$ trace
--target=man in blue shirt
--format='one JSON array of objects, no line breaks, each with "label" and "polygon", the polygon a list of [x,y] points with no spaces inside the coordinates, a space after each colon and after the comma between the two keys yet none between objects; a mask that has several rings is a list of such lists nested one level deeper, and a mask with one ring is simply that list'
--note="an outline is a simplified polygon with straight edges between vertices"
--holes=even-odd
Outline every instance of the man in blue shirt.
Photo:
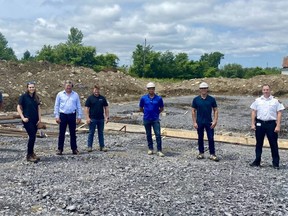
[{"label": "man in blue shirt", "polygon": [[161,157],[162,157],[166,156],[162,153],[162,144],[161,135],[160,122],[159,115],[164,109],[164,105],[163,101],[161,97],[155,94],[155,84],[151,82],[149,82],[146,86],[148,90],[148,94],[145,95],[141,97],[139,105],[140,111],[144,113],[143,122],[145,128],[148,145],[149,150],[148,151],[148,155],[152,155],[153,153],[152,126],[156,137],[157,149],[157,155]]},{"label": "man in blue shirt", "polygon": [[65,90],[58,93],[56,97],[54,109],[54,113],[56,121],[59,125],[58,149],[56,155],[62,155],[64,147],[65,135],[67,124],[69,127],[70,137],[70,141],[71,149],[73,154],[80,154],[77,148],[76,137],[76,122],[78,125],[81,121],[82,115],[82,109],[79,96],[76,92],[72,90],[74,84],[69,80],[65,80]]},{"label": "man in blue shirt", "polygon": [[[200,95],[194,98],[192,102],[192,115],[193,125],[196,130],[197,128],[198,138],[198,146],[199,154],[196,159],[204,159],[204,130],[206,130],[208,140],[209,144],[209,149],[210,155],[209,159],[215,161],[219,161],[218,157],[215,154],[214,131],[215,126],[217,125],[218,117],[218,113],[217,104],[215,98],[209,95],[208,94],[208,83],[202,82],[199,87],[200,91]],[[212,110],[214,118],[212,121]]]}]

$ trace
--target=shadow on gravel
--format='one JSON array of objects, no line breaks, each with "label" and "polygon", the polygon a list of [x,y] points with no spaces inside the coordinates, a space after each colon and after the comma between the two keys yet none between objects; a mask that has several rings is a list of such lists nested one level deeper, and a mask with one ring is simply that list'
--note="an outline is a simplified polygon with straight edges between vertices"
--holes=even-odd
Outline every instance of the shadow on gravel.
[{"label": "shadow on gravel", "polygon": [[175,152],[171,152],[167,151],[169,152],[165,151],[164,150],[165,156],[166,157],[175,157],[180,155],[180,153]]},{"label": "shadow on gravel", "polygon": [[0,158],[0,164],[14,162],[19,159],[23,159],[22,158],[8,157],[10,158],[4,157],[6,158]]},{"label": "shadow on gravel", "polygon": [[239,159],[239,155],[237,154],[229,154],[225,153],[227,154],[221,155],[221,160],[229,161],[238,160]]},{"label": "shadow on gravel", "polygon": [[0,152],[23,152],[21,150],[17,149],[11,149],[7,148],[9,149],[5,148],[0,148]]},{"label": "shadow on gravel", "polygon": [[68,159],[65,155],[61,156],[55,155],[56,156],[52,156],[48,157],[42,156],[40,162],[56,162],[63,161],[67,161]]}]

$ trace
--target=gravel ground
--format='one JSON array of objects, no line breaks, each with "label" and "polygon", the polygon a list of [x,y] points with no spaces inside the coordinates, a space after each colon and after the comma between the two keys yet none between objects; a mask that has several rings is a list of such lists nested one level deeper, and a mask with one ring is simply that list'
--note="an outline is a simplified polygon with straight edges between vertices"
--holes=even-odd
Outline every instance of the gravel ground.
[{"label": "gravel ground", "polygon": [[[279,171],[270,167],[271,161],[270,148],[265,148],[263,152],[263,166],[259,168],[252,168],[247,164],[254,159],[254,148],[221,143],[216,143],[216,150],[221,159],[218,163],[205,159],[200,161],[196,159],[197,151],[197,140],[163,138],[163,151],[167,157],[162,158],[152,155],[147,155],[146,139],[144,134],[136,134],[114,133],[110,132],[105,135],[106,144],[110,151],[104,153],[96,150],[88,154],[85,149],[87,134],[79,134],[77,139],[81,154],[76,156],[72,155],[67,138],[63,157],[55,155],[57,138],[37,138],[35,150],[41,157],[41,161],[37,163],[29,163],[25,161],[26,139],[7,137],[0,137],[1,186],[0,191],[0,215],[172,215],[288,215],[288,177],[287,173],[288,165],[288,156],[286,150],[280,150],[281,163]],[[219,97],[218,101],[220,116],[218,130],[242,132],[249,132],[250,114],[249,105],[255,99],[248,97]],[[163,99],[166,105],[166,116],[162,116],[162,127],[192,129],[190,105],[191,97]],[[141,117],[130,114],[138,109],[137,103],[111,105],[111,116],[122,116],[122,121],[129,123],[141,123]]]}]

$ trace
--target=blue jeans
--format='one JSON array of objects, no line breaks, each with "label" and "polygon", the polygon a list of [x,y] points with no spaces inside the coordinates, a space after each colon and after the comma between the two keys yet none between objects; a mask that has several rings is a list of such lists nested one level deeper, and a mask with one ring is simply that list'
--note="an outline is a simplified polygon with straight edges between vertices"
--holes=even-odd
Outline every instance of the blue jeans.
[{"label": "blue jeans", "polygon": [[104,147],[104,119],[96,120],[98,119],[91,119],[91,121],[89,125],[89,132],[87,145],[88,147],[92,147],[93,143],[94,137],[96,126],[97,126],[98,135],[99,145],[101,148]]},{"label": "blue jeans", "polygon": [[203,123],[197,123],[198,125],[197,134],[198,132],[198,149],[200,153],[204,153],[204,129],[206,130],[209,146],[209,151],[211,155],[213,154],[214,156],[215,152],[214,134],[214,129],[211,129],[211,123],[201,124]]},{"label": "blue jeans", "polygon": [[154,133],[156,137],[157,149],[157,151],[162,151],[162,142],[161,137],[160,124],[159,120],[153,121],[145,120],[143,121],[146,133],[147,140],[148,144],[148,148],[151,150],[153,150],[152,130],[152,126],[153,127]]}]

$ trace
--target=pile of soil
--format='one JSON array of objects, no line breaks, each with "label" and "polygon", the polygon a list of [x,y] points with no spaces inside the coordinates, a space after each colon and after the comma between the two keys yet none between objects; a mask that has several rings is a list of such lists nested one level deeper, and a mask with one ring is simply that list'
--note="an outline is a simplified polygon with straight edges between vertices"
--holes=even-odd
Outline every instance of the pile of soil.
[{"label": "pile of soil", "polygon": [[[68,79],[74,81],[74,90],[80,95],[83,106],[86,99],[91,93],[93,85],[97,84],[101,86],[101,92],[111,103],[138,100],[142,94],[146,93],[145,86],[149,80],[145,79],[140,79],[132,77],[122,72],[104,71],[97,73],[91,69],[82,67],[76,67],[69,65],[57,65],[42,61],[38,62],[18,63],[14,62],[0,61],[0,89],[3,93],[5,102],[4,111],[15,111],[18,99],[21,94],[26,91],[26,83],[30,81],[35,81],[37,85],[37,90],[42,102],[42,109],[53,109],[55,97],[59,91],[63,90],[63,82]],[[271,85],[275,96],[280,96],[288,94],[288,90],[285,85],[288,81],[288,76],[284,75],[275,75],[271,76],[258,76],[247,80],[243,79],[213,78],[194,79],[182,81],[164,81],[156,82],[156,89],[158,93],[164,97],[191,95],[198,93],[199,82],[204,81],[209,84],[211,93],[215,94],[238,95],[261,95],[261,85],[267,83]]]}]

